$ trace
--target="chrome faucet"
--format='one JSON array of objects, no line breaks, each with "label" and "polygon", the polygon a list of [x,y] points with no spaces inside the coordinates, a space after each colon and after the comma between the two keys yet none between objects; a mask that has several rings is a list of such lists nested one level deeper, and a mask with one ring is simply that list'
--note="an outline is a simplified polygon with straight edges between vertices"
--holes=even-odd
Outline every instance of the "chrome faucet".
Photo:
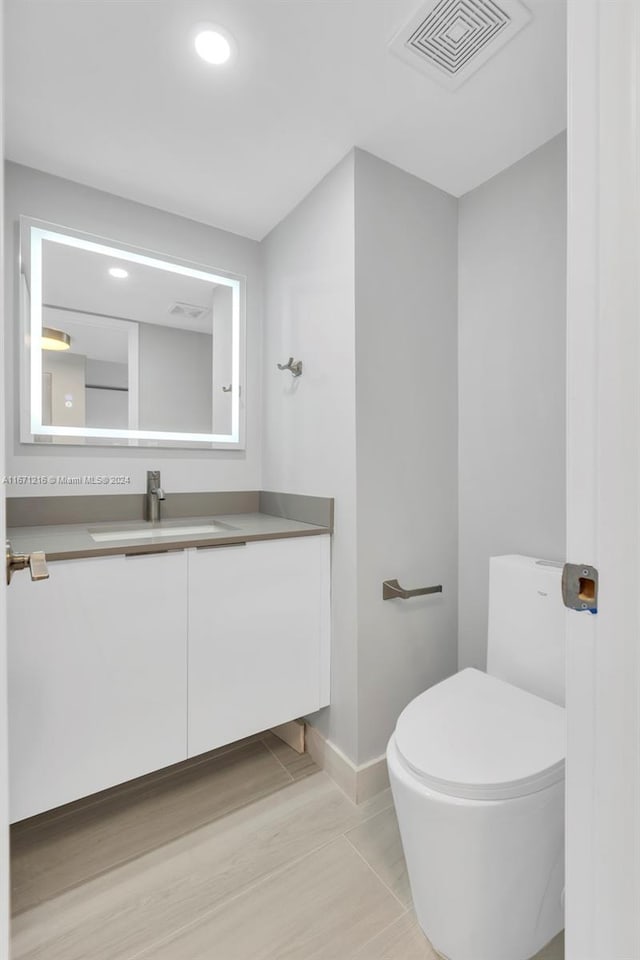
[{"label": "chrome faucet", "polygon": [[160,471],[147,471],[146,519],[153,524],[159,523],[160,519],[160,502],[165,500],[165,495],[163,490],[160,485],[161,481],[160,476]]}]

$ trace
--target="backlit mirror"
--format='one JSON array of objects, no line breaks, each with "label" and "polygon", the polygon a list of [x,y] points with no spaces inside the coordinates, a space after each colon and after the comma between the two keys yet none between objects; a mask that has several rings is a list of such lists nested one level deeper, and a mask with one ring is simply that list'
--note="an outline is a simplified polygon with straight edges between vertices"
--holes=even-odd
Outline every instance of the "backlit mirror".
[{"label": "backlit mirror", "polygon": [[21,290],[24,332],[23,343],[22,442],[111,444],[240,448],[243,442],[241,389],[243,358],[244,281],[240,277],[22,217],[21,224]]}]

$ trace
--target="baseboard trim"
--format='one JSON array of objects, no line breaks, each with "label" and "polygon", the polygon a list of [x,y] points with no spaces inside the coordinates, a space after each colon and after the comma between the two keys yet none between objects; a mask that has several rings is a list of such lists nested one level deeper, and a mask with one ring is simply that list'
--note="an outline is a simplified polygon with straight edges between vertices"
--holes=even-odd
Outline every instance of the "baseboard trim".
[{"label": "baseboard trim", "polygon": [[328,775],[353,802],[359,804],[381,792],[389,786],[389,779],[385,755],[359,766],[352,763],[339,748],[324,737],[317,728],[307,725],[305,738],[306,750],[317,765],[325,771]]}]

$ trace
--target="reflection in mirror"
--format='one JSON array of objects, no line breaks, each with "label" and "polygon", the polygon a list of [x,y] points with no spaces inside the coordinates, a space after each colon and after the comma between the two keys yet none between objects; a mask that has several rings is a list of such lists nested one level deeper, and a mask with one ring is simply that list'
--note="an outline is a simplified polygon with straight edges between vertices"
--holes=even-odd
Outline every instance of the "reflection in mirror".
[{"label": "reflection in mirror", "polygon": [[22,254],[26,288],[24,299],[29,303],[30,379],[30,439],[41,443],[115,443],[240,445],[240,279],[133,250],[119,247],[46,225],[23,221],[23,232],[28,231],[28,258]]}]

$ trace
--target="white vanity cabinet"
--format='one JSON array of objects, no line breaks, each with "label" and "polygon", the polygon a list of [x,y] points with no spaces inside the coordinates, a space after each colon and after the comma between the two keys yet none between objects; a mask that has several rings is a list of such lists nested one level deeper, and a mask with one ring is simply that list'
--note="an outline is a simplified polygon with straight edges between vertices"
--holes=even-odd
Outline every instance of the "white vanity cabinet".
[{"label": "white vanity cabinet", "polygon": [[189,550],[189,697],[188,747],[190,757],[314,711],[329,703],[329,535],[250,542],[244,545]]},{"label": "white vanity cabinet", "polygon": [[96,557],[50,562],[50,579],[33,585],[25,574],[15,576],[8,592],[11,821],[20,820],[312,712],[329,703],[330,536],[316,535],[154,554]]},{"label": "white vanity cabinet", "polygon": [[187,570],[184,552],[131,557],[119,556],[59,561],[49,564],[50,579],[33,585],[25,575],[14,576],[8,594],[11,821],[18,820],[185,759],[186,750],[187,690]]}]

